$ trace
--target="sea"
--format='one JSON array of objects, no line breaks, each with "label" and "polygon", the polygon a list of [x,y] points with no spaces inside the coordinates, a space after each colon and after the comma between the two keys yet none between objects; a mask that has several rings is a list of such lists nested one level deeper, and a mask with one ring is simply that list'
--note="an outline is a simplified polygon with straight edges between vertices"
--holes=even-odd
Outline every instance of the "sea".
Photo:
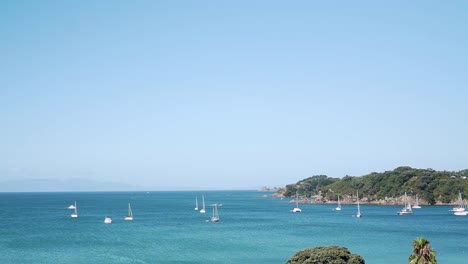
[{"label": "sea", "polygon": [[[319,246],[337,245],[346,247],[353,253],[361,255],[367,263],[386,264],[407,263],[412,250],[411,242],[421,235],[430,241],[437,254],[438,263],[468,263],[468,216],[454,216],[450,206],[425,206],[414,210],[414,215],[400,217],[396,213],[402,206],[361,205],[362,218],[356,218],[356,205],[343,205],[341,211],[334,211],[334,204],[299,204],[302,213],[291,213],[295,205],[290,199],[271,198],[271,193],[252,191],[153,191],[141,192],[0,193],[0,263],[204,263],[284,263],[299,250]],[[218,208],[220,222],[209,222],[214,203],[223,205]],[[201,196],[205,196],[206,214],[194,210],[196,196],[201,209]],[[132,206],[134,221],[124,221],[129,202]],[[76,201],[79,217],[75,219],[70,217],[73,210],[66,209]],[[113,218],[113,224],[104,224],[105,216]]]}]

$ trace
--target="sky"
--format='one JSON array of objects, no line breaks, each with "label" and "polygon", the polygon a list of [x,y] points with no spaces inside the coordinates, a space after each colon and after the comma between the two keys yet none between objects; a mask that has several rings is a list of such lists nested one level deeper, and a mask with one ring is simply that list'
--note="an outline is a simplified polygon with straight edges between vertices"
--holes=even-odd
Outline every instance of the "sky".
[{"label": "sky", "polygon": [[72,190],[77,181],[92,182],[97,186],[117,186],[121,189],[175,190],[254,189],[264,186],[283,186],[311,176],[323,174],[333,177],[356,176],[393,169],[400,166],[456,171],[468,168],[468,15],[468,2],[464,1],[120,1],[47,1],[0,1],[0,183],[0,191],[17,190],[12,182],[20,184],[26,190],[37,190],[39,181],[56,183],[50,190]]}]

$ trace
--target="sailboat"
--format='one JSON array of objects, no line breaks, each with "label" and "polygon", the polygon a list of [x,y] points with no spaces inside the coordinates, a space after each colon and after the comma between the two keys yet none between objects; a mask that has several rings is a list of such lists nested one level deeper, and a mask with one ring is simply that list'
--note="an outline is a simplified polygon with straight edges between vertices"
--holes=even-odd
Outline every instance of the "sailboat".
[{"label": "sailboat", "polygon": [[462,196],[460,191],[459,193],[458,202],[457,200],[458,207],[454,207],[451,211],[456,212],[461,212],[465,211],[465,209],[463,205],[463,201]]},{"label": "sailboat", "polygon": [[133,220],[133,216],[131,208],[130,203],[128,203],[128,214],[124,219],[124,220],[131,221]]},{"label": "sailboat", "polygon": [[422,207],[420,206],[419,205],[418,195],[416,193],[416,204],[411,207],[414,209],[419,209]]},{"label": "sailboat", "polygon": [[411,207],[411,205],[408,200],[406,192],[405,191],[404,200],[405,204],[403,209],[397,212],[398,215],[412,215],[413,213]]},{"label": "sailboat", "polygon": [[466,211],[466,200],[464,200],[463,199],[462,203],[461,207],[462,206],[464,210],[462,211],[456,211],[455,210],[454,215],[459,216],[464,216],[468,215],[468,211]]},{"label": "sailboat", "polygon": [[210,220],[212,222],[219,222],[220,218],[219,219],[218,208],[218,204],[214,204],[213,210],[213,214]]},{"label": "sailboat", "polygon": [[202,213],[206,213],[205,206],[204,195],[202,195],[202,209],[198,212]]},{"label": "sailboat", "polygon": [[340,211],[341,211],[341,205],[339,197],[339,194],[338,197],[338,205],[335,209],[335,210]]},{"label": "sailboat", "polygon": [[195,205],[196,203],[194,210],[198,210],[198,199],[196,195],[195,201]]},{"label": "sailboat", "polygon": [[357,192],[357,212],[356,217],[359,218],[362,216],[360,209],[359,199],[358,190]]},{"label": "sailboat", "polygon": [[[459,216],[464,216],[468,215],[468,211],[464,210],[465,211],[458,211],[454,212],[454,215]],[[466,200],[463,200],[463,205],[461,205],[465,208],[463,209],[466,209]]]},{"label": "sailboat", "polygon": [[296,192],[296,206],[297,207],[293,208],[292,212],[297,213],[297,212],[301,212],[303,211],[299,208],[298,203],[298,195]]},{"label": "sailboat", "polygon": [[77,212],[77,208],[76,201],[75,201],[73,209],[74,209],[74,213],[72,214],[71,215],[72,218],[77,218],[78,216]]},{"label": "sailboat", "polygon": [[109,217],[105,217],[104,223],[107,224],[111,224],[112,223],[112,219]]}]

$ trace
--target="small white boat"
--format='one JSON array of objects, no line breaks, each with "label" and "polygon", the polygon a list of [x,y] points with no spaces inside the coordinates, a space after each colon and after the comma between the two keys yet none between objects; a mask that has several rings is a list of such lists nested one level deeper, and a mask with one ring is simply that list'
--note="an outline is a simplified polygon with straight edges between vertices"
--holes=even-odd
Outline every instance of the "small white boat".
[{"label": "small white boat", "polygon": [[455,207],[450,211],[457,212],[461,212],[465,211],[465,208],[459,207]]},{"label": "small white boat", "polygon": [[336,209],[334,210],[341,211],[341,205],[339,197],[339,194],[338,196],[338,204],[336,208],[334,208]]},{"label": "small white boat", "polygon": [[131,221],[133,220],[133,216],[131,208],[130,203],[128,203],[128,212],[127,216],[123,219],[127,221]]},{"label": "small white boat", "polygon": [[205,205],[204,196],[203,194],[202,196],[202,209],[198,212],[202,213],[206,213]]},{"label": "small white boat", "polygon": [[104,223],[107,224],[111,224],[112,223],[112,219],[109,217],[105,217]]},{"label": "small white boat", "polygon": [[468,211],[461,211],[459,212],[454,212],[454,215],[459,216],[464,216],[468,215]]},{"label": "small white boat", "polygon": [[74,204],[72,204],[67,208],[70,209],[75,209],[76,208]]},{"label": "small white boat", "polygon": [[358,191],[357,194],[357,212],[356,216],[357,218],[361,218],[362,215],[360,209],[359,198]]},{"label": "small white boat", "polygon": [[299,208],[298,203],[298,195],[296,192],[296,207],[292,209],[292,212],[296,213],[301,212],[303,211]]},{"label": "small white boat", "polygon": [[420,206],[419,205],[418,195],[416,193],[416,204],[411,207],[414,209],[419,209],[422,207]]},{"label": "small white boat", "polygon": [[407,198],[407,195],[405,191],[404,200],[405,204],[403,209],[397,212],[398,215],[412,215],[413,213],[411,208],[412,208],[410,203],[409,202]]},{"label": "small white boat", "polygon": [[77,208],[76,202],[75,200],[74,206],[73,210],[74,208],[74,213],[71,214],[72,219],[73,218],[77,218],[78,217]]},{"label": "small white boat", "polygon": [[218,205],[216,204],[214,204],[213,210],[213,214],[210,220],[212,222],[219,222],[220,218],[219,219],[218,209]]},{"label": "small white boat", "polygon": [[199,210],[198,205],[198,199],[196,195],[195,202],[195,206],[194,210]]}]

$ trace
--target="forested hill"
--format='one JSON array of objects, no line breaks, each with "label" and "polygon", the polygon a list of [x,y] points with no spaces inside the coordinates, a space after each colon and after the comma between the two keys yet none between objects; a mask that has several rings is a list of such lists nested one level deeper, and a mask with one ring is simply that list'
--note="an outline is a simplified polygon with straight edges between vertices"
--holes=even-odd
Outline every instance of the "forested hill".
[{"label": "forested hill", "polygon": [[452,171],[438,171],[431,169],[418,169],[406,167],[399,167],[391,171],[387,171],[379,173],[373,172],[367,175],[354,177],[350,176],[346,176],[341,179],[320,175],[314,176],[301,180],[295,184],[289,184],[277,194],[287,197],[293,197],[297,193],[301,196],[316,196],[322,202],[335,201],[338,195],[345,197],[354,197],[357,191],[364,202],[379,203],[394,198],[399,198],[406,192],[413,197],[417,194],[423,204],[437,204],[452,203],[456,201],[458,196],[458,192],[462,193],[463,197],[468,197],[468,169],[456,172]]}]

